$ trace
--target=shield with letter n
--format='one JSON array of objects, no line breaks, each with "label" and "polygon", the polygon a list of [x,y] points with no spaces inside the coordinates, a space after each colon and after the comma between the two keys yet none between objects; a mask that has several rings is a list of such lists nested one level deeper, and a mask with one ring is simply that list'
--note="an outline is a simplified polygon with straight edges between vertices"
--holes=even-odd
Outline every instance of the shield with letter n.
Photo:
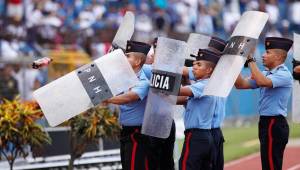
[{"label": "shield with letter n", "polygon": [[126,49],[126,46],[127,40],[130,40],[134,32],[134,28],[135,18],[133,13],[129,11],[127,11],[124,16],[122,21],[118,29],[112,42],[112,49],[111,47],[110,51],[121,48],[122,49]]},{"label": "shield with letter n", "polygon": [[144,115],[144,119],[142,129],[143,134],[160,138],[166,138],[169,136],[172,124],[173,118],[173,106],[176,105],[177,97],[180,88],[182,72],[185,58],[188,54],[188,50],[187,45],[185,42],[177,40],[161,37],[158,38],[157,46],[150,83],[150,89],[148,95],[147,103]]},{"label": "shield with letter n", "polygon": [[229,94],[234,84],[234,83],[242,69],[250,52],[256,45],[257,40],[265,25],[268,19],[268,14],[263,12],[255,11],[249,11],[244,13],[239,21],[232,34],[230,39],[227,44],[222,55],[209,80],[209,81],[204,90],[204,95],[211,95],[223,97],[227,97]]},{"label": "shield with letter n", "polygon": [[[189,37],[187,41],[188,48],[189,52],[189,54],[197,55],[199,49],[204,49],[208,48],[208,45],[211,39],[211,37],[203,34],[194,33],[190,33]],[[186,55],[185,66],[189,67],[193,65],[193,61],[195,61],[195,58],[188,55],[187,57]]]},{"label": "shield with letter n", "polygon": [[88,64],[83,66],[48,84],[36,90],[33,94],[50,125],[55,126],[97,105],[103,101],[116,95],[132,87],[138,83],[138,80],[124,53],[120,48]]},{"label": "shield with letter n", "polygon": [[[292,118],[293,122],[298,123],[300,123],[300,80],[296,80],[296,78],[293,83],[292,103]],[[300,35],[295,33],[294,34],[294,48],[293,46],[294,55],[293,55],[295,60],[293,64],[296,65],[294,66],[300,65]],[[299,72],[296,76],[296,73],[292,73],[294,74],[294,78],[299,76],[300,78],[300,76]]]}]

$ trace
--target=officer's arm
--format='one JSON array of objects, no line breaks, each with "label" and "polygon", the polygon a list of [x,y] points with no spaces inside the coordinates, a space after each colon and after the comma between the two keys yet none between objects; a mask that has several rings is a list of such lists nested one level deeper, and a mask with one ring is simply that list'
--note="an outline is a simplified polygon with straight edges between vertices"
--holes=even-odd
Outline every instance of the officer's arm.
[{"label": "officer's arm", "polygon": [[182,87],[180,89],[179,96],[193,96],[192,90],[187,86]]},{"label": "officer's arm", "polygon": [[184,66],[183,69],[182,75],[185,77],[189,77],[189,71],[188,67]]},{"label": "officer's arm", "polygon": [[175,104],[180,105],[185,105],[187,103],[188,97],[184,96],[178,96],[177,99],[177,103]]},{"label": "officer's arm", "polygon": [[297,73],[299,73],[300,75],[300,64],[298,67],[297,65],[294,69],[294,72]]},{"label": "officer's arm", "polygon": [[251,71],[252,77],[256,82],[256,84],[260,87],[273,87],[273,83],[272,83],[271,79],[268,78],[260,71],[255,62],[250,62],[249,65]]},{"label": "officer's arm", "polygon": [[137,93],[130,91],[124,94],[119,95],[106,100],[105,103],[109,103],[116,104],[120,105],[125,104],[139,100],[140,98]]},{"label": "officer's arm", "polygon": [[250,89],[251,87],[251,86],[247,79],[244,79],[241,75],[240,73],[235,83],[235,87],[238,89]]}]

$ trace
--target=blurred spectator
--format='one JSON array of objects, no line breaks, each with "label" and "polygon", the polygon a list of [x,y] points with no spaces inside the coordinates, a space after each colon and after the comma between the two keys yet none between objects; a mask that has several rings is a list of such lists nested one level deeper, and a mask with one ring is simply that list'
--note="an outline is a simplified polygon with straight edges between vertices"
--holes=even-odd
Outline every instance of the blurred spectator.
[{"label": "blurred spectator", "polygon": [[41,4],[37,4],[33,6],[33,9],[29,9],[29,13],[26,18],[27,20],[27,25],[29,28],[34,26],[41,25],[42,20],[43,16],[42,12],[43,6]]},{"label": "blurred spectator", "polygon": [[33,96],[32,95],[34,90],[35,90],[40,87],[40,86],[42,79],[39,71],[37,70],[31,69],[31,66],[23,67],[19,66],[18,65],[16,74],[14,76],[18,83],[18,91],[20,92],[20,96],[22,100],[24,100],[28,101],[33,100]]},{"label": "blurred spectator", "polygon": [[147,3],[142,3],[141,5],[140,12],[138,12],[136,16],[135,29],[135,33],[134,38],[137,39],[142,42],[150,42],[152,39],[151,32],[152,34],[153,28],[152,20],[150,17],[150,11],[149,7]]},{"label": "blurred spectator", "polygon": [[279,10],[278,6],[276,2],[276,0],[269,0],[269,3],[266,4],[265,9],[266,11],[269,15],[269,20],[270,24],[275,25],[276,25],[280,16],[279,15]]},{"label": "blurred spectator", "polygon": [[11,65],[5,65],[2,63],[0,63],[0,104],[3,99],[12,100],[17,96],[19,92],[18,91],[18,86],[17,82],[13,76],[13,66]]},{"label": "blurred spectator", "polygon": [[10,17],[15,17],[22,18],[23,16],[23,7],[22,0],[8,0],[7,11],[7,16]]},{"label": "blurred spectator", "polygon": [[266,36],[267,37],[282,37],[282,35],[279,31],[275,26],[271,26],[271,28],[267,31]]},{"label": "blurred spectator", "polygon": [[166,36],[166,33],[169,29],[171,20],[165,10],[158,8],[154,9],[156,10],[153,16],[153,27],[154,25],[153,36],[151,37]]},{"label": "blurred spectator", "polygon": [[93,10],[92,8],[92,10],[94,15],[96,19],[101,19],[106,11],[106,6],[105,8],[104,0],[96,1],[98,0],[93,0],[92,5]]},{"label": "blurred spectator", "polygon": [[18,57],[18,53],[17,49],[14,49],[12,42],[11,44],[12,36],[10,34],[3,32],[0,40],[0,54],[1,54],[0,56],[2,60],[14,60]]},{"label": "blurred spectator", "polygon": [[240,18],[241,15],[239,9],[237,7],[237,3],[235,2],[231,2],[233,3],[227,4],[227,5],[225,9],[224,8],[223,18],[224,30],[230,35],[234,28]]},{"label": "blurred spectator", "polygon": [[92,6],[86,6],[84,10],[79,14],[79,25],[80,29],[86,29],[90,27],[91,27],[91,26],[96,20],[96,16],[94,15]]},{"label": "blurred spectator", "polygon": [[182,1],[178,1],[180,2],[175,3],[175,9],[178,14],[179,18],[178,22],[176,24],[174,30],[180,33],[188,33],[192,31],[192,19],[190,15],[190,11],[191,7],[189,3]]},{"label": "blurred spectator", "polygon": [[207,10],[205,6],[201,5],[199,7],[199,12],[197,22],[196,28],[196,32],[204,34],[210,35],[214,33],[213,20],[211,15],[209,15]]},{"label": "blurred spectator", "polygon": [[290,15],[289,13],[291,20],[290,18],[291,24],[291,30],[299,33],[300,31],[300,1],[294,1],[290,6]]}]

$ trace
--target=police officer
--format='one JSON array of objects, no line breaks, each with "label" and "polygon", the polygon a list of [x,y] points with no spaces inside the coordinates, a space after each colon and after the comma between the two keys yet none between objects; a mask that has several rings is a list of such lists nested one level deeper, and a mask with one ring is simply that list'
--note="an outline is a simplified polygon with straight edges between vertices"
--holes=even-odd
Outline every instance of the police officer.
[{"label": "police officer", "polygon": [[285,117],[287,116],[287,112],[288,102],[292,92],[292,85],[293,78],[287,67],[284,64],[288,52],[293,43],[290,39],[274,37],[267,37],[265,40],[265,45],[266,51],[262,57],[263,63],[267,70],[262,72],[258,68],[252,55],[249,55],[247,62],[251,70],[251,79],[243,79],[240,74],[235,84],[238,89],[260,88],[259,109],[260,118],[259,121],[259,132],[260,148],[262,167],[263,170],[278,170],[282,169],[282,163],[283,155],[289,136],[289,127]]},{"label": "police officer", "polygon": [[[198,170],[200,169],[207,170],[211,169],[211,155],[212,151],[213,139],[211,133],[212,121],[213,115],[217,106],[217,97],[213,96],[204,96],[203,93],[204,88],[207,83],[212,72],[219,59],[220,55],[209,50],[203,49],[205,50],[200,49],[193,64],[193,73],[195,77],[196,82],[194,84],[186,86],[180,88],[179,96],[185,96],[187,101],[187,105],[184,114],[185,135],[185,139],[184,144],[179,162],[179,170]],[[184,98],[178,98],[180,99],[179,103],[184,102]]]},{"label": "police officer", "polygon": [[[174,145],[176,138],[176,129],[174,120],[173,120],[171,129],[169,137],[165,139],[161,138],[153,137],[148,137],[148,147],[149,145],[148,151],[149,161],[151,165],[156,170],[174,170],[174,160],[173,155],[174,149]],[[143,68],[142,69],[149,80],[151,79],[152,71],[152,65],[150,64],[144,64]],[[157,46],[157,42],[158,38],[155,38],[153,42],[153,46],[154,52],[151,57],[152,61],[153,63],[155,59],[155,51]]]},{"label": "police officer", "polygon": [[13,76],[13,66],[8,64],[6,65],[4,65],[4,64],[0,66],[0,103],[5,99],[9,100],[13,100],[19,93],[18,88],[18,84],[16,80]]},{"label": "police officer", "polygon": [[[223,149],[224,137],[221,128],[222,122],[224,121],[225,115],[226,98],[222,97],[217,97],[217,106],[215,111],[213,115],[212,123],[211,132],[213,138],[212,155],[212,169],[215,170],[223,170],[224,168],[224,156]],[[208,45],[208,49],[220,55],[221,55],[227,43],[226,41],[220,38],[212,36],[210,41]],[[195,77],[192,71],[192,67],[185,67],[184,75],[188,75],[190,80],[195,80]]]},{"label": "police officer", "polygon": [[133,41],[128,41],[126,48],[126,55],[128,60],[136,74],[139,80],[139,83],[128,91],[105,101],[107,103],[111,103],[120,105],[120,115],[119,120],[122,127],[120,140],[121,146],[121,156],[122,168],[125,170],[138,170],[149,169],[146,151],[147,146],[146,146],[144,141],[145,137],[140,133],[143,120],[146,103],[146,100],[149,88],[149,81],[141,69],[146,59],[146,56],[149,51],[151,46],[145,43]]}]

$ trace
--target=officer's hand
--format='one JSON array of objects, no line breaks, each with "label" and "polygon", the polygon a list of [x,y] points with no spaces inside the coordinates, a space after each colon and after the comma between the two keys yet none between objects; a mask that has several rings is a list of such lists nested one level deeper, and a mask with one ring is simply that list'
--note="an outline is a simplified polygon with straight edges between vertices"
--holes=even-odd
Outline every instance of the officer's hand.
[{"label": "officer's hand", "polygon": [[110,103],[109,100],[109,99],[102,101],[102,103],[105,107],[106,106]]},{"label": "officer's hand", "polygon": [[295,73],[300,74],[300,65],[299,65],[295,67],[294,70]]}]

